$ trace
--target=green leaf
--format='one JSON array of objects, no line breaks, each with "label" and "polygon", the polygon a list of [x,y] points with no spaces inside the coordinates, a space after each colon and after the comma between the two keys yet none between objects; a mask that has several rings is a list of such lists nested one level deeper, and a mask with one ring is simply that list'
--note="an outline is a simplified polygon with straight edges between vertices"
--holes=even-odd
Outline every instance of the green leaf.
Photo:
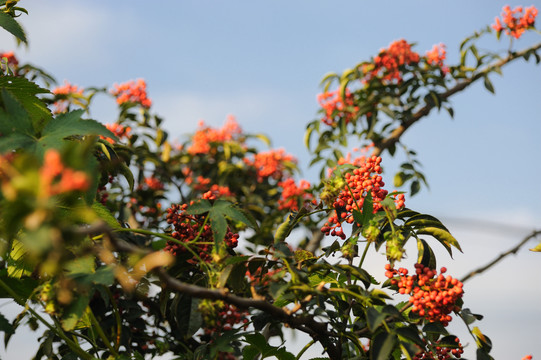
[{"label": "green leaf", "polygon": [[35,268],[31,264],[26,261],[27,250],[23,243],[15,239],[12,244],[11,250],[7,259],[7,275],[10,277],[19,279],[23,277],[30,276]]},{"label": "green leaf", "polygon": [[61,319],[62,328],[66,331],[72,331],[76,326],[79,320],[84,316],[85,310],[89,303],[90,299],[89,295],[80,295],[65,309]]},{"label": "green leaf", "polygon": [[477,320],[482,320],[483,318],[483,316],[478,314],[473,314],[469,308],[465,308],[460,311],[460,315],[461,317],[467,325],[470,325]]},{"label": "green leaf", "polygon": [[205,213],[209,211],[212,207],[212,206],[208,200],[204,199],[203,199],[194,203],[187,208],[186,212],[187,214],[196,215]]},{"label": "green leaf", "polygon": [[366,311],[366,317],[368,326],[373,333],[383,322],[388,314],[381,313],[373,307],[368,307]]},{"label": "green leaf", "polygon": [[215,247],[214,248],[214,252],[219,250],[224,239],[227,231],[227,221],[221,212],[215,208],[212,208],[208,213],[209,218],[211,227],[213,234]]},{"label": "green leaf", "polygon": [[449,231],[443,224],[440,220],[433,216],[425,214],[416,213],[409,218],[405,223],[406,226],[410,226],[416,228],[421,228],[430,226],[431,227],[435,227],[447,231]]},{"label": "green leaf", "polygon": [[430,247],[425,240],[421,239],[418,239],[417,245],[418,249],[418,258],[417,263],[421,264],[431,269],[435,269],[437,265],[436,263],[436,259],[435,255]]},{"label": "green leaf", "polygon": [[4,332],[7,335],[13,334],[15,330],[13,326],[3,315],[4,314],[0,314],[0,331]]},{"label": "green leaf", "polygon": [[477,326],[472,329],[472,334],[475,335],[476,342],[478,347],[479,348],[483,350],[488,354],[492,348],[492,342],[489,337],[482,333],[480,329]]},{"label": "green leaf", "polygon": [[268,345],[267,341],[263,335],[259,333],[255,333],[257,334],[251,334],[245,335],[245,339],[244,341],[256,347],[261,350],[265,349]]},{"label": "green leaf", "polygon": [[410,186],[410,195],[413,196],[419,192],[420,190],[420,185],[419,181],[416,180],[412,182]]},{"label": "green leaf", "polygon": [[130,188],[130,192],[134,190],[134,177],[132,172],[130,168],[123,162],[122,161],[119,165],[119,172],[125,177],[128,182]]},{"label": "green leaf", "polygon": [[23,77],[2,76],[0,79],[0,88],[6,89],[22,106],[32,121],[34,132],[40,132],[44,124],[52,118],[52,114],[45,103],[35,95],[39,94],[50,93],[49,91],[40,87],[36,84]]},{"label": "green leaf", "polygon": [[370,360],[389,360],[392,352],[397,341],[397,339],[395,335],[383,332],[379,332],[373,339],[370,348]]},{"label": "green leaf", "polygon": [[64,139],[68,137],[76,136],[99,135],[117,140],[115,135],[102,124],[94,120],[81,119],[81,116],[85,113],[83,109],[61,114],[47,123],[43,129],[42,136],[39,140],[41,146],[47,148],[60,148]]},{"label": "green leaf", "polygon": [[296,223],[294,213],[290,213],[287,218],[277,229],[274,238],[274,243],[276,244],[282,242],[288,237]]},{"label": "green leaf", "polygon": [[487,90],[492,93],[495,94],[495,90],[493,86],[493,85],[489,79],[488,76],[485,76],[484,79],[484,85]]},{"label": "green leaf", "polygon": [[112,215],[108,208],[99,202],[94,202],[92,205],[92,209],[98,216],[101,219],[110,227],[113,229],[120,229],[121,227],[119,223],[116,218]]},{"label": "green leaf", "polygon": [[395,330],[397,334],[397,335],[411,341],[420,346],[424,346],[424,342],[423,341],[419,335],[417,328],[415,326],[411,325],[412,326],[396,328]]},{"label": "green leaf", "polygon": [[28,44],[25,32],[18,22],[14,18],[8,14],[0,10],[0,26],[10,33],[23,43]]},{"label": "green leaf", "polygon": [[77,257],[66,264],[65,267],[69,275],[70,274],[90,274],[95,272],[95,261],[93,255],[87,255],[85,256]]},{"label": "green leaf", "polygon": [[417,232],[418,235],[427,234],[425,235],[430,235],[436,239],[445,246],[449,253],[452,255],[451,251],[450,246],[453,246],[462,252],[462,251],[458,242],[449,232],[443,229],[436,227],[423,227],[425,228],[418,229]]},{"label": "green leaf", "polygon": [[[34,132],[29,116],[21,104],[9,90],[2,88],[2,98],[6,113],[2,113],[0,117],[0,130],[3,136],[6,136],[14,132],[19,132],[29,136],[32,136]],[[0,76],[0,82],[2,79]]]},{"label": "green leaf", "polygon": [[[6,269],[2,269],[0,272],[0,279],[10,288],[22,299],[28,299],[39,285],[39,281],[33,278],[29,277],[18,278],[14,277],[9,277]],[[0,298],[12,298],[12,296],[0,287]]]},{"label": "green leaf", "polygon": [[257,347],[251,345],[243,348],[243,359],[250,360],[252,360],[256,358],[260,353],[260,352]]},{"label": "green leaf", "polygon": [[222,209],[223,214],[229,217],[233,220],[241,222],[253,228],[258,229],[258,225],[256,221],[252,215],[244,210],[239,208],[232,204],[228,204],[230,205]]}]

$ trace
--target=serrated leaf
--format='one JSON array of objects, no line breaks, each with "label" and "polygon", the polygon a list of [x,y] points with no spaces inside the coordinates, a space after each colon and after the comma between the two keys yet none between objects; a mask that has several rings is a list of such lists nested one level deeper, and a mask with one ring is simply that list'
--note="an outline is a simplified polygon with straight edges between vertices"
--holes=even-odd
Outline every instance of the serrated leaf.
[{"label": "serrated leaf", "polygon": [[109,210],[109,209],[99,202],[94,202],[92,205],[92,209],[98,216],[101,219],[110,227],[113,229],[117,229],[121,228],[120,224],[119,223]]},{"label": "serrated leaf", "polygon": [[260,352],[257,347],[251,345],[243,348],[243,359],[250,360],[252,360],[256,358],[260,353]]},{"label": "serrated leaf", "polygon": [[209,211],[212,207],[211,203],[207,200],[206,199],[202,199],[202,200],[197,201],[189,206],[185,212],[192,215],[196,215],[205,213]]},{"label": "serrated leaf", "polygon": [[86,296],[79,295],[64,311],[61,321],[62,327],[65,331],[72,331],[75,327],[80,319],[84,316],[85,310],[89,303],[90,297]]},{"label": "serrated leaf", "polygon": [[[28,299],[34,291],[39,285],[39,281],[33,278],[29,277],[18,278],[14,277],[9,277],[7,273],[7,269],[2,269],[0,272],[0,279],[10,288],[22,299]],[[13,298],[10,294],[2,288],[0,286],[0,298]]]},{"label": "serrated leaf", "polygon": [[61,114],[47,123],[43,129],[42,136],[39,140],[41,146],[48,148],[60,148],[64,139],[71,136],[101,135],[108,138],[117,139],[115,135],[102,124],[97,121],[89,119],[81,119],[81,116],[85,113],[83,109]]},{"label": "serrated leaf", "polygon": [[28,114],[25,110],[22,105],[10,91],[5,88],[2,88],[2,98],[5,109],[6,112],[1,114],[0,119],[0,130],[3,136],[6,136],[14,132],[18,132],[29,136],[33,136],[34,130]]},{"label": "serrated leaf", "polygon": [[214,208],[210,208],[212,209],[208,213],[208,215],[210,222],[211,229],[213,233],[214,241],[214,252],[219,250],[224,239],[227,231],[227,222],[222,213]]},{"label": "serrated leaf", "polygon": [[255,333],[257,334],[249,334],[245,335],[245,339],[244,341],[252,345],[261,350],[265,349],[268,345],[267,341],[263,335],[259,333]]},{"label": "serrated leaf", "polygon": [[0,10],[0,26],[17,38],[17,39],[26,44],[28,43],[25,32],[18,22],[14,18],[8,14]]},{"label": "serrated leaf", "polygon": [[14,333],[15,330],[13,325],[2,315],[4,314],[0,314],[0,331],[1,331],[7,334],[5,335],[10,335]]},{"label": "serrated leaf", "polygon": [[35,133],[41,131],[43,125],[52,118],[52,114],[43,101],[35,95],[40,94],[49,93],[49,91],[40,87],[36,84],[23,77],[2,76],[0,79],[0,88],[3,88],[10,92],[13,96],[22,106],[32,121],[32,125]]},{"label": "serrated leaf", "polygon": [[7,275],[10,277],[19,279],[24,276],[30,276],[34,269],[32,265],[25,261],[27,250],[23,243],[15,239],[12,243],[12,247],[7,260]]},{"label": "serrated leaf", "polygon": [[222,209],[223,214],[229,217],[233,220],[241,222],[257,230],[259,227],[256,221],[251,214],[239,208],[232,204],[229,204],[229,206]]}]

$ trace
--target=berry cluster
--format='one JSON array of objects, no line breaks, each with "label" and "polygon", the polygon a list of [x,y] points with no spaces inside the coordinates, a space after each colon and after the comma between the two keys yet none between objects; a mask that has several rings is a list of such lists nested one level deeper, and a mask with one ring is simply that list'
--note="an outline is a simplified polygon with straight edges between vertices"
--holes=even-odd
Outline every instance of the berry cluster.
[{"label": "berry cluster", "polygon": [[132,103],[139,104],[145,108],[150,108],[152,102],[147,96],[146,86],[146,82],[142,79],[138,79],[135,81],[130,81],[119,85],[115,84],[113,89],[111,91],[111,95],[116,96],[116,100],[119,105],[126,103]]},{"label": "berry cluster", "polygon": [[244,161],[246,165],[254,167],[256,169],[257,181],[260,182],[267,178],[271,178],[275,180],[278,180],[282,179],[287,168],[297,161],[292,155],[285,153],[284,149],[278,149],[276,150],[271,150],[255,154],[253,159],[245,158]]},{"label": "berry cluster", "polygon": [[216,129],[206,126],[202,120],[199,124],[199,129],[193,134],[191,145],[187,148],[187,152],[192,155],[208,153],[211,149],[211,143],[219,142],[223,142],[235,140],[239,137],[242,132],[242,130],[233,116],[229,116],[221,129]]},{"label": "berry cluster", "polygon": [[66,112],[70,101],[70,96],[73,100],[73,95],[77,96],[81,96],[85,90],[83,88],[76,85],[71,85],[68,81],[64,81],[64,85],[57,87],[52,90],[52,93],[56,95],[62,95],[62,97],[53,104],[54,108],[53,112],[57,114],[59,113]]},{"label": "berry cluster", "polygon": [[211,200],[215,200],[222,197],[230,197],[234,196],[234,195],[227,186],[222,186],[215,184],[213,184],[208,191],[203,194],[202,197],[204,199]]},{"label": "berry cluster", "polygon": [[310,187],[310,183],[305,180],[301,180],[298,187],[293,178],[289,178],[285,180],[278,183],[278,186],[282,188],[281,198],[278,200],[279,210],[299,211],[299,203],[302,204],[314,201],[313,195],[307,192]]},{"label": "berry cluster", "polygon": [[244,330],[248,325],[248,317],[249,313],[246,311],[240,310],[235,306],[222,301],[202,300],[199,305],[198,309],[202,316],[205,324],[204,333],[208,336],[219,335],[226,331],[232,330],[237,324],[243,324]]},{"label": "berry cluster", "polygon": [[155,190],[163,190],[164,188],[164,184],[157,178],[153,176],[149,176],[151,177],[145,177],[144,180],[144,184],[148,189]]},{"label": "berry cluster", "polygon": [[399,84],[402,80],[402,75],[400,67],[406,65],[419,62],[420,58],[419,54],[411,50],[411,45],[406,40],[403,39],[392,42],[388,49],[382,49],[378,55],[374,59],[373,64],[366,64],[363,67],[363,72],[367,73],[365,80],[366,83],[374,78],[378,78],[385,83],[391,83],[395,80]]},{"label": "berry cluster", "polygon": [[436,343],[436,346],[429,350],[423,351],[417,354],[413,358],[413,360],[446,360],[454,358],[459,360],[464,352],[463,347],[458,337],[455,340],[456,346],[451,347],[447,346],[441,346]]},{"label": "berry cluster", "polygon": [[[131,127],[120,125],[122,124],[115,123],[111,123],[113,124],[107,124],[105,125],[107,129],[111,131],[116,137],[122,140],[123,139],[129,139],[131,136]],[[112,144],[114,143],[113,139],[109,138],[105,138],[108,142]]]},{"label": "berry cluster", "polygon": [[269,285],[273,277],[283,269],[279,268],[268,270],[263,273],[262,267],[258,267],[253,273],[249,269],[246,271],[246,275],[250,284],[254,286],[259,286],[264,287]]},{"label": "berry cluster", "polygon": [[[534,6],[524,9],[521,5],[512,10],[509,5],[503,7],[502,19],[505,26],[503,26],[499,18],[495,17],[495,23],[491,27],[499,34],[504,30],[506,35],[509,35],[517,39],[530,27],[534,26],[535,21],[538,11]],[[522,15],[523,10],[524,10],[524,14]]]},{"label": "berry cluster", "polygon": [[440,68],[443,74],[449,73],[449,68],[443,64],[446,57],[446,48],[444,44],[440,44],[438,45],[434,45],[432,49],[426,52],[425,59],[426,57],[426,62],[430,65],[441,67]]},{"label": "berry cluster", "polygon": [[[205,223],[205,215],[191,215],[186,213],[187,204],[173,204],[167,210],[166,221],[173,226],[174,230],[171,235],[174,238],[185,243],[192,243],[196,238],[198,239],[194,245],[199,256],[202,260],[209,261],[211,260],[212,245],[214,241],[213,233],[210,225]],[[176,255],[187,250],[185,247],[169,240],[164,250]],[[229,248],[233,248],[237,246],[238,242],[239,234],[235,234],[230,231],[227,231],[224,241]]]},{"label": "berry cluster", "polygon": [[[342,228],[342,221],[350,224],[354,223],[353,210],[357,210],[362,211],[364,200],[368,193],[371,193],[373,201],[373,213],[379,211],[383,206],[379,203],[387,197],[388,191],[383,189],[384,183],[380,175],[382,171],[380,164],[382,158],[375,156],[365,158],[364,163],[350,173],[345,173],[345,179],[346,183],[331,206],[336,210],[320,230],[326,235],[338,236],[344,240],[346,237]],[[399,194],[396,201],[397,207],[402,207],[404,203],[404,194]]]},{"label": "berry cluster", "polygon": [[324,111],[324,115],[321,121],[330,126],[335,126],[338,121],[343,118],[347,124],[354,119],[360,107],[354,105],[354,101],[353,96],[347,88],[345,94],[345,99],[343,99],[338,90],[330,92],[325,92],[318,95],[317,100],[321,107]]},{"label": "berry cluster", "polygon": [[7,64],[10,65],[14,66],[18,66],[19,62],[15,55],[13,51],[9,51],[11,52],[1,52],[0,55],[0,60],[2,60],[4,58],[8,59],[7,60]]},{"label": "berry cluster", "polygon": [[415,264],[415,269],[416,275],[408,276],[408,270],[403,268],[396,270],[388,263],[385,267],[386,271],[385,276],[391,279],[391,284],[397,286],[400,294],[411,294],[409,301],[412,305],[412,311],[431,322],[438,321],[445,327],[453,319],[449,314],[454,311],[459,311],[460,309],[456,302],[463,296],[463,284],[458,280],[449,275],[445,276],[443,274],[448,270],[442,266],[439,276],[436,270],[431,269],[420,264]]},{"label": "berry cluster", "polygon": [[65,167],[62,162],[61,157],[58,151],[49,148],[44,155],[44,163],[40,170],[40,180],[41,184],[40,188],[45,196],[51,196],[71,191],[83,191],[87,190],[90,184],[87,174],[81,171],[76,171],[70,168]]}]

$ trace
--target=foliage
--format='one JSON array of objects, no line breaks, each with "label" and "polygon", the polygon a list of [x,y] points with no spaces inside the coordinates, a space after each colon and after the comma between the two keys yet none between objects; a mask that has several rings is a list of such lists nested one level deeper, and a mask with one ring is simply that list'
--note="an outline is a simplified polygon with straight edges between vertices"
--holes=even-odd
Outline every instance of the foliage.
[{"label": "foliage", "polygon": [[[296,181],[297,160],[282,149],[260,150],[271,142],[262,134],[246,134],[231,116],[220,129],[200,124],[198,130],[181,145],[171,142],[160,117],[154,114],[144,80],[131,81],[106,89],[84,89],[68,83],[53,89],[54,78],[33,65],[20,63],[13,53],[2,53],[0,84],[0,233],[1,245],[0,294],[26,307],[12,323],[0,316],[6,343],[21,324],[45,328],[35,359],[142,359],[170,353],[177,359],[300,358],[313,343],[319,342],[330,359],[425,359],[460,358],[463,350],[460,340],[445,329],[454,318],[461,318],[467,327],[483,318],[464,307],[463,283],[437,267],[432,245],[438,243],[448,251],[461,250],[459,243],[439,219],[405,207],[405,193],[385,190],[381,164],[385,149],[391,157],[401,144],[409,158],[394,177],[395,187],[409,183],[412,197],[426,181],[415,153],[400,142],[401,134],[433,109],[445,109],[453,116],[450,98],[480,79],[491,93],[494,89],[488,77],[516,59],[538,58],[540,45],[502,55],[476,49],[476,40],[493,32],[489,26],[462,42],[460,64],[445,64],[445,47],[439,44],[422,56],[414,51],[414,45],[402,39],[340,75],[331,74],[324,77],[320,117],[307,125],[306,143],[313,151],[312,165],[321,164],[321,183],[311,185],[305,180]],[[116,123],[104,125],[85,116],[97,92],[115,97],[119,111]],[[24,10],[14,1],[1,1],[0,25],[23,43],[28,41],[16,18]],[[523,32],[533,29],[536,10],[526,9],[526,21],[515,20],[513,11],[494,27],[499,37],[502,30],[518,39]],[[383,250],[389,263],[382,271],[389,279],[382,284],[362,266],[368,253]],[[297,356],[287,351],[283,331],[285,326],[307,334],[313,338]],[[407,241],[416,241],[418,250],[414,276],[394,265],[403,260]],[[478,359],[490,359],[491,340],[475,326],[470,331],[477,345]],[[366,146],[357,158],[344,154],[352,137]],[[318,248],[323,234],[340,238],[324,249]],[[293,229],[304,228],[310,236],[295,242]],[[269,345],[270,337],[280,337],[281,345]],[[409,295],[409,300],[398,302],[402,295]]]}]

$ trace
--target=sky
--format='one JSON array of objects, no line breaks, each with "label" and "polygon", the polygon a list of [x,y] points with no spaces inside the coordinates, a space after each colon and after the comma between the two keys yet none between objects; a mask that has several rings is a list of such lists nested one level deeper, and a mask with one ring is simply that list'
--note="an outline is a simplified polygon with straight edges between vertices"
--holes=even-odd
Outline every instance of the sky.
[{"label": "sky", "polygon": [[[65,80],[84,87],[107,86],[139,78],[146,79],[154,112],[164,117],[172,138],[182,139],[196,128],[199,120],[220,127],[228,114],[233,114],[245,132],[268,134],[275,148],[283,147],[298,158],[305,177],[314,182],[316,173],[306,167],[311,157],[302,143],[306,124],[316,118],[319,83],[325,73],[342,71],[372,56],[395,40],[403,38],[417,44],[415,50],[422,54],[435,44],[446,43],[449,63],[458,62],[458,43],[474,31],[492,23],[507,1],[494,0],[416,1],[332,1],[310,0],[288,1],[172,1],[95,0],[91,1],[61,0],[54,1],[24,0],[19,4],[28,9],[29,15],[20,18],[29,38],[29,48],[20,47],[4,32],[0,32],[0,51],[15,50],[20,59],[46,69],[61,82]],[[405,201],[408,207],[440,218],[460,242],[464,252],[452,258],[440,251],[438,261],[457,278],[488,262],[517,243],[534,229],[541,229],[541,163],[538,158],[541,153],[541,67],[520,60],[504,68],[502,76],[491,76],[497,94],[491,95],[479,83],[452,98],[456,118],[435,112],[411,128],[402,140],[419,154],[430,188]],[[507,258],[490,272],[477,276],[465,284],[465,306],[486,316],[478,325],[494,342],[493,355],[496,359],[520,359],[528,353],[541,358],[541,288],[539,282],[541,254],[527,251],[537,243],[532,241],[516,255]],[[15,360],[31,359],[36,343],[26,331],[15,335],[7,350],[0,349],[0,357]],[[104,96],[97,98],[92,117],[103,122],[114,122],[116,104]],[[458,319],[450,326],[467,346],[465,358],[474,358],[475,343]],[[390,185],[399,159],[384,158],[383,162]],[[376,274],[383,265],[383,256],[375,255],[367,263],[368,271]],[[519,49],[541,41],[540,35],[524,36],[515,46]],[[508,41],[482,43],[488,48],[506,51]],[[509,4],[541,7],[539,1]],[[303,360],[320,354],[315,347]],[[412,248],[410,262],[414,261],[416,251]],[[2,313],[14,307],[5,304]],[[296,349],[294,340],[287,348]]]}]

